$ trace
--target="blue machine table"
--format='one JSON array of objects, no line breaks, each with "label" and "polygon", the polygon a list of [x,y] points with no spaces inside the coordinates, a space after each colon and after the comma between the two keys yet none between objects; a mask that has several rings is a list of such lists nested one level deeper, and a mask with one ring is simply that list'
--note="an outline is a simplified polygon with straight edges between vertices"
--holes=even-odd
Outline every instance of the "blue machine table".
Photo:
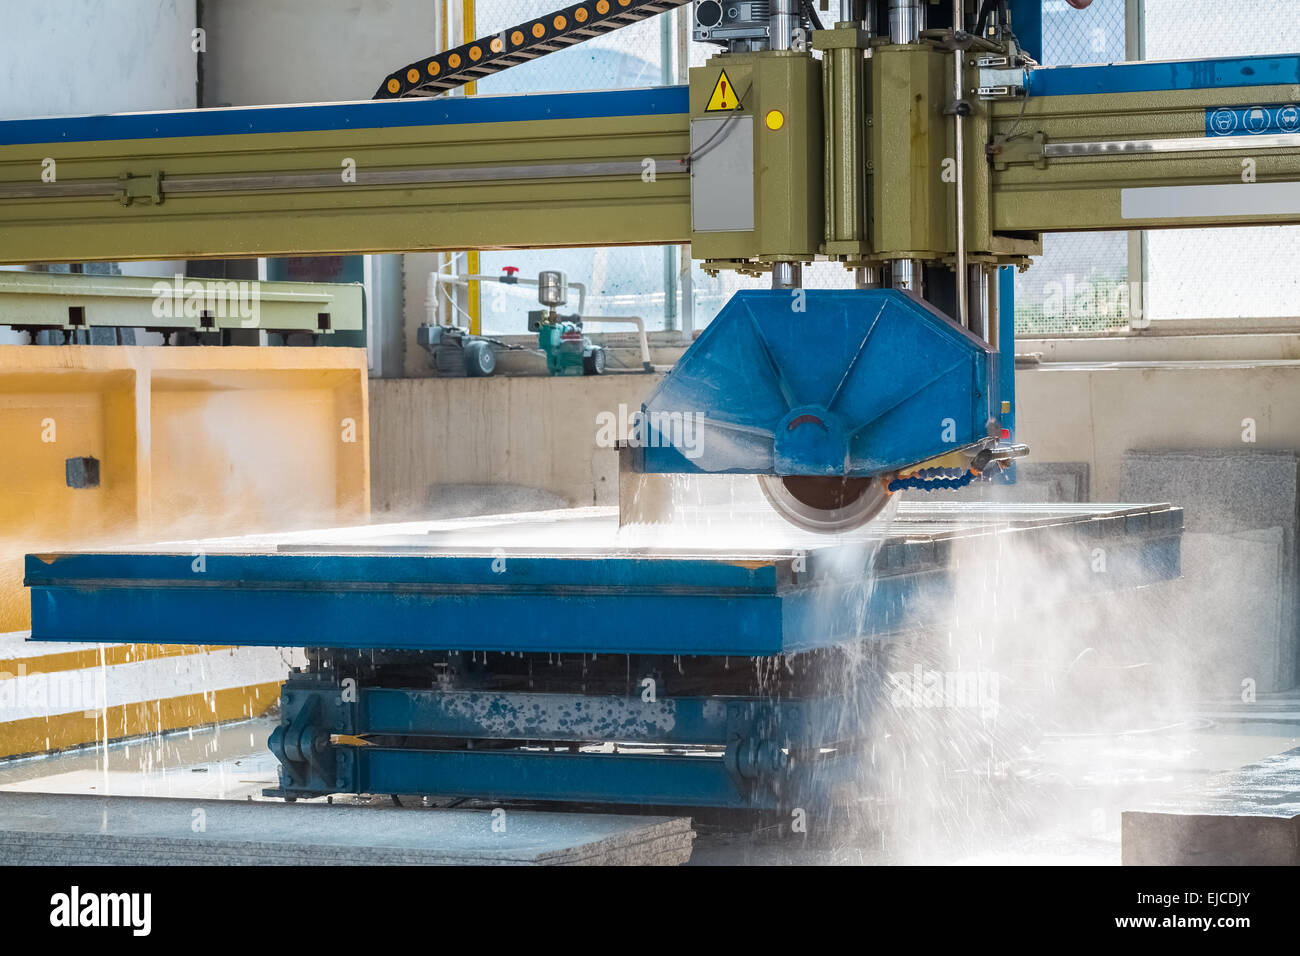
[{"label": "blue machine table", "polygon": [[954,599],[960,581],[1006,549],[1051,570],[1058,595],[1131,589],[1178,577],[1183,513],[1166,505],[1015,505],[901,502],[870,526],[833,538],[798,531],[756,503],[686,527],[618,526],[617,510],[593,508],[178,543],[133,551],[29,555],[25,575],[32,594],[33,640],[304,646],[310,666],[289,676],[282,693],[282,719],[269,744],[281,761],[280,796],[303,797],[337,792],[424,794],[491,798],[773,809],[824,803],[847,772],[879,702],[880,660],[862,649],[889,645],[892,635],[940,629],[960,612]]}]

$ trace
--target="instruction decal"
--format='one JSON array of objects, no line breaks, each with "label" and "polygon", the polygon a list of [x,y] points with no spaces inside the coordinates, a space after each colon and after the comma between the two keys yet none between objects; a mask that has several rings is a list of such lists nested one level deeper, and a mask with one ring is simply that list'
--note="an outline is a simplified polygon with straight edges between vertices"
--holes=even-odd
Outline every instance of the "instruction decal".
[{"label": "instruction decal", "polygon": [[1206,110],[1206,137],[1240,136],[1300,133],[1300,106],[1293,104],[1276,104],[1241,107],[1226,107]]}]

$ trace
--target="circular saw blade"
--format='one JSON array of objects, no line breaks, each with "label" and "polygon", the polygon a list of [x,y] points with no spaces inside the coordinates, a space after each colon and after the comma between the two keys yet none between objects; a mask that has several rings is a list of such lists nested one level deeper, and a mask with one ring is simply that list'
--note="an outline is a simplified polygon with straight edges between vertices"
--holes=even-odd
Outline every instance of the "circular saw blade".
[{"label": "circular saw blade", "polygon": [[834,533],[852,530],[866,524],[880,513],[889,499],[888,482],[880,478],[856,478],[758,475],[759,484],[770,505],[788,522],[802,529],[818,533]]}]

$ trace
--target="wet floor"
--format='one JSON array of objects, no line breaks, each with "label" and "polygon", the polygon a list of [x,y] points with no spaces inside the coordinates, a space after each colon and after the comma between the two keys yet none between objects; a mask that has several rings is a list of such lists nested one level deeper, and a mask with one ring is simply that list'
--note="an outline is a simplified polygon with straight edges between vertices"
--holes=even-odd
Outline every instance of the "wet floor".
[{"label": "wet floor", "polygon": [[181,731],[111,744],[106,750],[102,747],[88,747],[48,755],[0,761],[0,790],[49,793],[247,800],[261,798],[261,789],[277,784],[277,761],[267,748],[267,739],[276,722],[266,718],[186,731]]},{"label": "wet floor", "polygon": [[691,863],[767,865],[785,863],[976,865],[1119,865],[1121,812],[1161,803],[1215,775],[1300,746],[1300,722],[1212,727],[1196,721],[1194,729],[1130,736],[1064,738],[1044,741],[1038,749],[1002,773],[980,777],[953,775],[941,792],[903,802],[865,800],[844,818],[825,821],[821,833],[794,834],[783,820],[759,834],[740,835],[704,825]]},{"label": "wet floor", "polygon": [[[1300,714],[1282,714],[1275,723],[1186,719],[1163,730],[1131,735],[1065,736],[1046,739],[1012,765],[986,775],[954,773],[907,802],[865,796],[828,820],[765,819],[757,828],[741,828],[733,819],[696,819],[697,838],[692,863],[767,865],[786,863],[1076,864],[1117,865],[1120,861],[1120,812],[1164,799],[1209,777],[1300,746]],[[107,748],[89,748],[39,757],[0,761],[0,791],[263,801],[262,789],[276,784],[276,762],[265,746],[274,721],[261,719],[116,743]],[[425,801],[407,800],[411,812],[422,812]],[[360,800],[388,804],[388,795]]]}]

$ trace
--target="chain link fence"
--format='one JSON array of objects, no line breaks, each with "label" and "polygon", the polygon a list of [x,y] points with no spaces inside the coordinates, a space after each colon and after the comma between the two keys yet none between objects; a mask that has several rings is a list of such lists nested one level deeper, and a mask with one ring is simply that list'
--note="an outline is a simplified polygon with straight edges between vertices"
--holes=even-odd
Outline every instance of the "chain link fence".
[{"label": "chain link fence", "polygon": [[[1016,277],[1015,319],[1017,335],[1048,336],[1108,331],[1126,328],[1130,322],[1128,233],[1061,233],[1044,235],[1043,254],[1028,271]],[[1056,65],[1117,62],[1126,59],[1126,0],[1096,0],[1085,10],[1077,10],[1063,0],[1043,0],[1043,64]]]},{"label": "chain link fence", "polygon": [[[1172,230],[1148,233],[1146,241],[1146,317],[1153,321],[1168,319],[1239,319],[1292,317],[1300,314],[1300,227],[1277,226],[1254,228]],[[1147,59],[1176,59],[1293,53],[1300,49],[1300,2],[1294,0],[1144,0],[1145,53]],[[1300,102],[1300,89],[1291,93],[1291,102]]]},{"label": "chain link fence", "polygon": [[[1146,318],[1224,318],[1293,315],[1300,282],[1300,228],[1272,227],[1259,229],[1175,230],[1145,236],[1146,271],[1143,301]],[[1047,234],[1042,257],[1016,280],[1016,327],[1018,335],[1043,336],[1102,333],[1127,329],[1132,318],[1129,235],[1125,233]],[[682,40],[690,31],[690,6],[481,80],[478,95],[640,87],[681,82],[687,66],[703,65],[716,48]],[[589,288],[586,311],[592,315],[640,315],[652,330],[681,328],[681,253],[672,247],[483,252],[480,271],[491,276],[512,265],[527,277],[543,269],[560,269]],[[1147,60],[1288,52],[1300,48],[1300,0],[1145,0],[1142,16]],[[1082,11],[1062,0],[1043,0],[1043,60],[1047,65],[1123,62],[1128,49],[1126,0],[1096,0]],[[736,290],[766,286],[766,281],[725,272],[712,278],[690,265],[694,328],[705,326]],[[483,332],[493,335],[524,331],[528,309],[537,307],[529,288],[483,288]],[[554,0],[478,0],[476,34],[487,35],[553,10]],[[852,275],[838,265],[822,263],[805,269],[806,285],[831,288],[852,286]]]},{"label": "chain link fence", "polygon": [[[1132,282],[1141,281],[1142,320],[1288,318],[1300,311],[1300,227],[1156,230],[1142,236],[1143,276],[1129,276],[1129,240],[1125,234],[1056,234],[1044,236],[1044,255],[1017,280],[1016,328],[1019,335],[1038,336],[1094,333],[1126,329],[1133,317]],[[1139,4],[1144,60],[1161,60],[1291,53],[1300,48],[1300,1],[1287,0],[1145,0]],[[1125,60],[1125,0],[1096,0],[1086,11],[1075,10],[1062,0],[1044,0],[1044,60],[1048,65]]]}]

